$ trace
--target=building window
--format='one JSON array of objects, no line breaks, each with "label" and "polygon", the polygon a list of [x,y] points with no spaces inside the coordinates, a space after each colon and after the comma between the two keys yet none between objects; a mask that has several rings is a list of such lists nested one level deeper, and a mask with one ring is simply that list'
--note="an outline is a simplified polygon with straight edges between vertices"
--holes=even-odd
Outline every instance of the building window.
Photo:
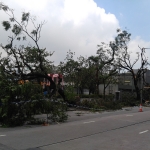
[{"label": "building window", "polygon": [[124,81],[125,85],[129,85],[130,83],[130,81],[128,80],[126,80]]}]

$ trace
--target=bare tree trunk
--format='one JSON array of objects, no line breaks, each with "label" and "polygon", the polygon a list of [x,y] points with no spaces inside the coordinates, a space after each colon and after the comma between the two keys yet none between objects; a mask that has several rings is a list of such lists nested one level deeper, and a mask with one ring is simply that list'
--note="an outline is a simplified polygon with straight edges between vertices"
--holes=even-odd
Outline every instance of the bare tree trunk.
[{"label": "bare tree trunk", "polygon": [[136,99],[139,100],[140,100],[141,96],[140,94],[140,90],[138,86],[137,80],[135,79],[134,78],[134,83],[136,95]]}]

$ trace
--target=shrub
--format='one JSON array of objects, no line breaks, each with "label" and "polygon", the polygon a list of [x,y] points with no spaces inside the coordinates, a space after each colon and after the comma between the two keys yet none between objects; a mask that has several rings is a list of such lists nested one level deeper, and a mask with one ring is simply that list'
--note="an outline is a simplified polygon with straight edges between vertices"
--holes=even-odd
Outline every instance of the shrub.
[{"label": "shrub", "polygon": [[[44,113],[48,113],[52,116],[52,120],[54,121],[53,117],[54,118],[57,118],[57,121],[64,121],[67,119],[66,110],[66,106],[62,103],[57,103],[51,100],[52,99],[47,100],[49,101],[43,100],[43,95],[41,86],[36,84],[36,85],[29,82],[22,85],[17,84],[19,83],[12,82],[8,81],[10,82],[5,82],[5,84],[3,84],[3,90],[0,91],[0,100],[1,104],[0,109],[0,122],[2,126],[18,126],[22,125],[27,121],[32,120],[35,114]],[[3,83],[1,82],[0,82],[1,85]]]}]

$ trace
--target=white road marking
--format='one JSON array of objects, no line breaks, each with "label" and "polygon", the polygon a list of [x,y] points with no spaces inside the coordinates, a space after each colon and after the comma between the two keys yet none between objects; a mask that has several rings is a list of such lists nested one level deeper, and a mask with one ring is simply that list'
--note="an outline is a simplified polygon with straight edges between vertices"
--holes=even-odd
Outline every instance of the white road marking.
[{"label": "white road marking", "polygon": [[88,122],[84,122],[84,124],[87,123],[91,123],[96,121],[90,121]]},{"label": "white road marking", "polygon": [[0,137],[3,136],[7,136],[5,135],[0,135]]},{"label": "white road marking", "polygon": [[148,130],[146,130],[144,131],[138,133],[141,134],[148,132]]},{"label": "white road marking", "polygon": [[132,115],[125,115],[128,116],[134,116]]}]

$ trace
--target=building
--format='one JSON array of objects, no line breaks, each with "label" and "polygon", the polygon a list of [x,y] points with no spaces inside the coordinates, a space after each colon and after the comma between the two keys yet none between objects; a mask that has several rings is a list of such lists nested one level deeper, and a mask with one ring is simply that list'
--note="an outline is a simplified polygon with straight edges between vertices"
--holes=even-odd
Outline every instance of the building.
[{"label": "building", "polygon": [[[130,72],[125,72],[127,73],[121,73],[117,76],[118,80],[119,81],[115,84],[111,84],[107,86],[109,87],[106,88],[106,92],[105,90],[106,95],[110,94],[114,94],[118,91],[129,91],[133,92],[135,90],[133,78]],[[144,74],[144,79],[146,84],[149,85],[150,85],[150,70],[147,70]],[[104,85],[102,84],[100,84],[99,87],[99,94],[103,94]],[[141,87],[141,83],[143,83],[143,81],[139,81],[138,86]],[[145,86],[145,84],[143,88],[150,88],[149,86]],[[138,70],[136,69],[134,71],[136,74]]]}]

